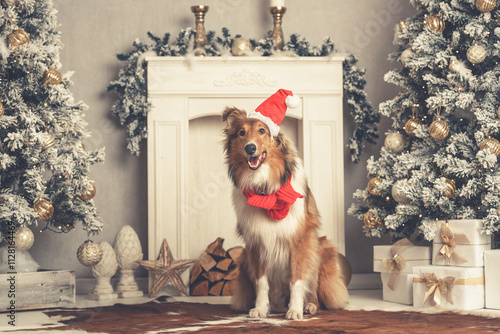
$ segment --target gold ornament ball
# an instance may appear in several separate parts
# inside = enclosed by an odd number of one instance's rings
[[[441,140],[447,137],[449,133],[449,126],[444,120],[438,119],[434,121],[430,124],[429,131],[431,137],[437,140]]]
[[[405,148],[407,145],[407,140],[405,136],[401,133],[397,132],[393,132],[393,133],[388,134],[384,142],[384,147],[389,151],[394,154],[398,154],[402,152]]]
[[[0,100],[0,117],[4,115],[5,109],[3,104]]]
[[[477,0],[476,3],[476,7],[479,11],[483,13],[490,12],[495,8],[496,4],[496,0]]]
[[[444,31],[445,27],[445,23],[444,21],[439,14],[437,15],[431,16],[427,18],[424,22],[425,26],[426,26],[431,30],[435,32],[440,33]]]
[[[489,137],[488,136],[480,145],[480,149],[483,150],[489,150],[489,151],[497,156],[500,154],[500,143],[497,139]]]
[[[400,180],[396,182],[395,182],[391,190],[392,197],[393,197],[395,201],[401,204],[409,204],[411,199],[407,197],[403,192],[403,188],[407,186],[408,186],[408,181],[404,180]]]
[[[409,135],[413,137],[415,137],[415,131],[419,125],[420,126],[422,123],[422,121],[418,119],[413,116],[412,118],[407,121],[404,128],[405,128],[405,132]]]
[[[101,260],[103,256],[103,252],[100,246],[92,241],[91,240],[87,240],[78,248],[77,253],[77,257],[80,263],[86,266],[91,267],[97,265]]]
[[[453,197],[455,193],[456,189],[455,181],[454,180],[446,179],[447,188],[446,189],[446,197],[449,199]]]
[[[249,40],[243,37],[239,37],[234,39],[231,47],[231,51],[233,55],[234,56],[243,56],[252,51],[252,46]]]
[[[402,19],[399,23],[399,28],[401,32],[405,32],[405,30],[407,29],[407,25],[406,24]]]
[[[382,222],[375,217],[375,215],[372,210],[370,210],[365,213],[363,221],[364,221],[365,226],[366,226],[371,229],[372,229],[379,225],[382,225]]]
[[[56,85],[61,83],[62,81],[62,77],[60,73],[57,69],[52,68],[48,68],[43,74],[43,75],[42,79],[44,84],[49,85]]]
[[[56,142],[54,136],[51,134],[46,132],[42,134],[42,149],[45,150],[46,150],[55,146]]]
[[[21,29],[19,29],[12,31],[8,36],[8,41],[10,46],[13,47],[22,45],[28,43],[30,40],[30,34],[25,31]]]
[[[87,201],[90,200],[95,197],[96,193],[96,188],[94,184],[92,182],[91,187],[91,189],[88,189],[82,193],[82,194],[78,196],[81,200]]]
[[[487,56],[486,50],[483,46],[475,44],[474,43],[467,51],[467,59],[473,64],[477,64],[483,62],[486,58],[486,54]]]
[[[414,54],[412,50],[410,49],[405,49],[400,56],[400,60],[403,65],[406,66],[408,58],[412,56]]]
[[[500,106],[497,110],[497,115],[500,119]]]
[[[28,227],[24,226],[21,226],[15,233],[14,241],[15,243],[15,249],[19,251],[25,251],[31,248],[34,243],[34,235],[32,231]]]
[[[48,201],[43,199],[36,201],[34,205],[34,209],[38,214],[38,220],[44,221],[49,219],[53,216],[54,212],[54,208],[52,204]]]
[[[348,260],[343,254],[337,252],[338,256],[338,262],[342,276],[346,285],[347,286],[348,286],[351,280],[352,276],[352,268],[349,261]]]
[[[381,183],[383,181],[381,177],[377,176],[369,180],[367,187],[367,190],[371,195],[376,196],[380,196],[381,194],[379,190],[378,191],[378,187]]]

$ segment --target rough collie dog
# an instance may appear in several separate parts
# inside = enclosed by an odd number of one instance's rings
[[[272,136],[269,128],[263,121],[256,118],[249,118],[243,110],[227,107],[223,113],[223,120],[228,123],[224,131],[225,136],[224,145],[229,175],[234,184],[233,195],[233,203],[237,216],[237,232],[245,241],[245,250],[238,263],[240,271],[239,277],[235,282],[231,304],[233,309],[248,312],[250,317],[266,317],[271,311],[286,312],[286,319],[302,319],[304,314],[314,314],[320,306],[330,309],[344,308],[348,302],[348,292],[337,262],[337,250],[325,237],[319,238],[317,233],[320,226],[319,215],[314,198],[308,186],[302,163],[293,144],[280,133],[276,136]]]

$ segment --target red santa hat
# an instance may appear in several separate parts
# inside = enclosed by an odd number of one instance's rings
[[[280,89],[262,103],[252,112],[247,116],[250,118],[255,118],[260,120],[268,126],[271,136],[274,137],[278,135],[280,130],[280,125],[284,118],[287,110],[287,108],[295,108],[299,106],[301,102],[300,97],[288,90]]]

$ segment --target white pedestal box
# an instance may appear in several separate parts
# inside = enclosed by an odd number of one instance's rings
[[[485,288],[486,304],[486,308],[496,309],[500,309],[500,249],[484,251],[485,278]]]
[[[389,288],[388,284],[391,274],[382,272],[381,277],[383,285],[383,300],[386,301],[409,305],[413,304],[413,274],[400,274],[395,286],[394,290]]]

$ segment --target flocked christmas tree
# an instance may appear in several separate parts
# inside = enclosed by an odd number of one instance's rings
[[[353,196],[361,201],[352,205],[348,213],[364,221],[366,235],[375,237],[389,232],[395,239],[406,238],[431,240],[436,233],[435,220],[454,219],[484,219],[483,232],[494,235],[498,247],[500,232],[500,162],[498,158],[500,151],[500,26],[500,9],[495,0],[409,0],[419,13],[399,23],[395,36],[396,51],[388,57],[401,65],[384,75],[386,81],[401,87],[401,93],[391,100],[380,104],[380,114],[393,118],[393,124],[386,137],[378,159],[372,157],[367,164],[369,181],[366,189],[358,190]]]
[[[95,187],[89,176],[90,166],[104,160],[104,150],[86,151],[82,142],[91,135],[85,129],[87,125],[83,118],[87,106],[81,102],[76,102],[68,88],[71,83],[68,75],[60,75],[59,51],[61,47],[60,34],[57,30],[56,13],[51,0],[3,0],[0,9],[0,37],[1,41],[0,86],[0,242],[12,236],[12,231],[20,227],[40,223],[42,229],[49,229],[59,232],[69,232],[79,223],[90,235],[99,232],[102,226],[92,199],[95,193]]]

